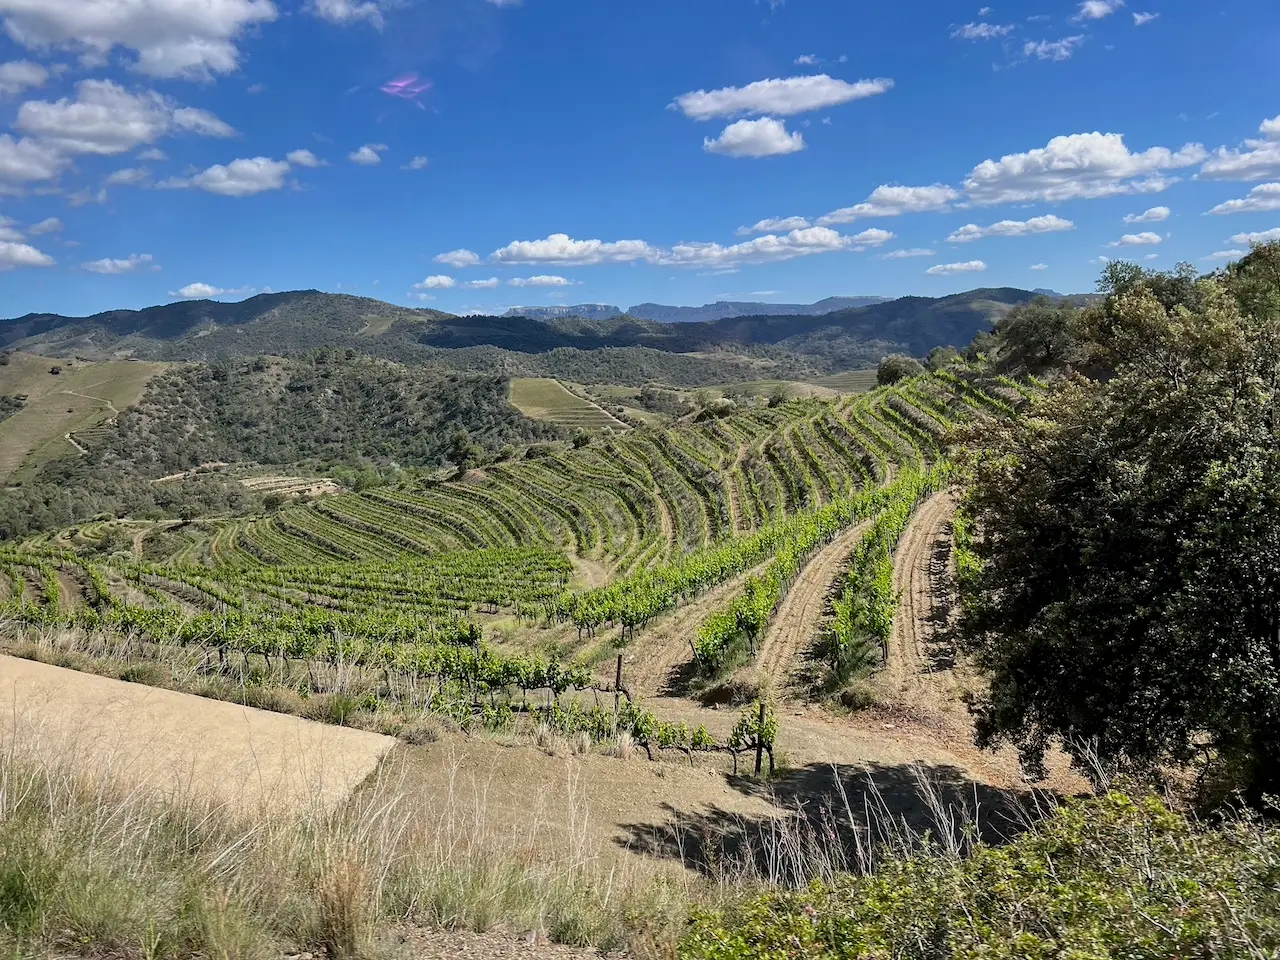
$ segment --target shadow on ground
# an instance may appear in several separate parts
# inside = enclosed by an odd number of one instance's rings
[[[1045,792],[999,790],[977,782],[954,766],[909,764],[852,766],[821,764],[785,771],[771,783],[744,776],[726,777],[728,783],[745,794],[765,799],[780,808],[777,816],[745,816],[715,806],[695,813],[667,806],[665,822],[623,825],[627,835],[617,841],[631,851],[678,862],[713,878],[746,876],[792,887],[840,873],[869,871],[886,848],[900,850],[918,847],[927,837],[947,850],[963,854],[977,841],[999,844],[1012,840],[1061,799]]]

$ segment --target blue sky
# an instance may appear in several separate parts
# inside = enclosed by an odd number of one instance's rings
[[[815,300],[830,295],[938,295],[990,285],[1091,290],[1105,256],[1167,268],[1184,259],[1208,270],[1280,224],[1280,8],[1273,0],[1048,0],[992,6],[928,0],[890,4],[833,0],[648,0],[139,0],[0,0],[0,316],[42,311],[80,314],[209,294],[235,300],[254,292],[315,287],[452,311],[499,312],[517,304]]]

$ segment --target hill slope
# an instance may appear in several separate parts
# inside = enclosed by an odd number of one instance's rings
[[[667,323],[624,316],[604,320],[563,317],[542,321],[519,317],[452,316],[431,310],[414,310],[366,298],[309,291],[261,295],[233,305],[207,301],[183,302],[136,311],[113,311],[81,319],[37,314],[0,322],[0,345],[46,355],[82,354],[98,358],[129,356],[170,360],[197,360],[271,354],[294,354],[322,347],[345,347],[400,361],[455,366],[455,358],[443,351],[492,346],[510,353],[498,367],[511,375],[560,376],[582,381],[579,370],[546,369],[546,360],[533,363],[516,355],[541,355],[560,350],[647,349],[668,354],[718,354],[801,361],[813,372],[826,373],[874,362],[895,349],[921,355],[940,343],[965,344],[1011,305],[1032,299],[1032,292],[996,287],[936,299],[912,297],[845,308],[819,315],[791,314],[736,316],[693,322]],[[719,371],[705,382],[778,375],[778,371],[745,371]],[[582,357],[561,357],[562,364],[580,364]],[[639,357],[631,355],[626,362],[639,367]]]

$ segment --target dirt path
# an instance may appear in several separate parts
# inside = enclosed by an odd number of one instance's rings
[[[639,698],[654,696],[663,692],[678,669],[693,658],[690,643],[705,617],[717,608],[726,604],[741,588],[746,579],[757,572],[758,568],[734,577],[660,618],[639,633],[627,648],[624,655],[624,684]]]
[[[895,552],[893,583],[901,598],[895,615],[886,664],[879,678],[887,695],[911,705],[935,709],[939,707],[936,677],[939,668],[951,664],[937,661],[940,652],[931,649],[951,615],[949,599],[951,552],[949,526],[956,508],[955,498],[949,491],[943,491],[932,496],[916,510]]]
[[[106,398],[97,397],[81,393],[71,390],[61,390],[60,393],[94,401],[105,405],[105,407],[113,413],[118,415],[119,411],[112,401]]]
[[[72,437],[71,433],[64,434],[64,439],[73,447],[78,451],[79,455],[83,456],[88,454],[88,451]]]
[[[782,692],[789,684],[793,661],[798,653],[817,638],[832,588],[854,548],[869,525],[863,522],[844,531],[811,558],[787,593],[767,631],[754,667],[762,677],[770,678],[774,688]]]
[[[578,580],[588,589],[596,589],[607,585],[609,576],[608,569],[603,565],[597,562],[574,554],[572,561],[575,567]]]

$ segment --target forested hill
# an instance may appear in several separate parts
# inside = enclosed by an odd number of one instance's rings
[[[260,295],[239,303],[187,301],[135,311],[114,311],[85,318],[40,314],[0,321],[0,346],[53,356],[79,354],[94,358],[129,355],[149,359],[194,360],[272,354],[295,354],[321,347],[348,347],[407,363],[439,359],[441,349],[495,347],[520,354],[541,354],[561,349],[646,348],[666,353],[773,351],[847,367],[873,362],[892,350],[921,355],[939,343],[965,344],[1011,306],[1032,299],[1031,291],[994,287],[941,298],[911,297],[839,310],[819,316],[795,315],[734,317],[705,322],[665,323],[624,316],[606,320],[563,318],[537,320],[521,317],[453,316],[436,311],[410,309],[367,298],[307,291]]]

